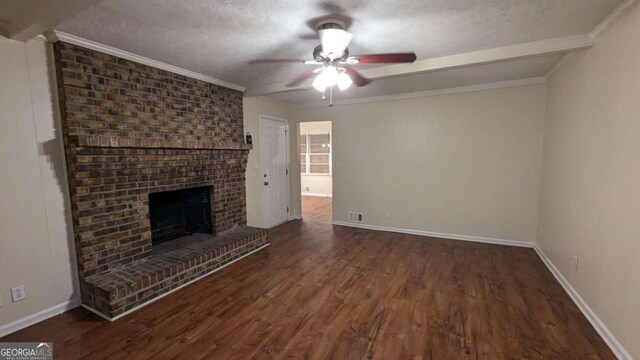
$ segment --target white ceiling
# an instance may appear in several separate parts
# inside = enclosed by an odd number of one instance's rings
[[[314,19],[332,14],[341,16],[350,23],[348,30],[356,35],[349,48],[352,54],[415,50],[419,60],[589,33],[620,4],[622,0],[411,0],[401,1],[379,0],[346,0],[333,3],[304,0],[181,0],[104,0],[58,25],[56,30],[247,87],[251,89],[287,82],[310,67],[296,64],[247,64],[251,60],[261,58],[310,58],[313,47],[318,44],[311,26]],[[367,87],[350,89],[338,96],[348,98],[399,93],[516,79],[543,75],[559,60],[559,55],[542,54],[544,56],[404,76],[375,81]],[[302,90],[271,95],[279,99],[296,103],[315,101],[319,97],[317,92]]]

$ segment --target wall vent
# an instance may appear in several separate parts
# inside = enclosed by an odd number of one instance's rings
[[[349,214],[348,220],[351,222],[359,222],[359,223],[363,222],[363,213],[356,212],[350,211]]]

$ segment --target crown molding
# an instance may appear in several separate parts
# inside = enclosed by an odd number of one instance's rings
[[[590,36],[595,40],[599,37],[634,6],[638,3],[638,0],[625,0],[619,5],[599,24],[591,31]]]
[[[334,101],[334,107],[343,105],[347,105],[376,102],[390,101],[410,99],[426,97],[445,95],[496,89],[522,86],[545,83],[547,77],[533,77],[529,78],[480,84],[458,87],[440,89],[398,94],[377,96],[340,100]],[[321,107],[327,107],[327,102],[314,102],[295,105],[291,107],[292,110]]]
[[[246,90],[246,87],[192,71],[162,62],[119,49],[59,31],[54,31],[58,40],[87,48],[143,64],[189,77],[243,92]]]
[[[601,22],[589,33],[595,47],[596,40],[601,36],[623,16],[629,12],[635,4],[636,6],[639,0],[625,0],[620,4]],[[551,77],[571,58],[574,52],[571,52],[564,55],[547,73],[544,77]]]

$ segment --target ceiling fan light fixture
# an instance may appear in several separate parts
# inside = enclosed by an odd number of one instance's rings
[[[312,86],[317,90],[321,92],[324,92],[326,88],[326,85],[320,75],[318,75],[314,80],[312,83]]]
[[[352,85],[353,81],[350,76],[346,74],[346,72],[342,71],[338,76],[337,85],[340,90],[343,91],[350,87]]]
[[[328,66],[323,69],[320,73],[315,79],[312,84],[313,87],[319,91],[324,92],[327,87],[331,87],[337,84],[339,79],[339,74],[335,66]]]
[[[271,59],[257,60],[249,63],[273,63],[277,62],[292,63],[301,63],[307,65],[319,65],[314,69],[305,72],[285,85],[290,88],[297,87],[315,76],[311,85],[323,94],[321,99],[325,99],[325,92],[329,90],[329,106],[333,106],[333,87],[337,86],[342,92],[353,85],[360,87],[368,85],[371,81],[362,74],[352,67],[353,65],[413,63],[417,58],[415,52],[391,53],[380,53],[351,56],[348,46],[354,36],[346,30],[346,24],[343,20],[331,18],[322,18],[315,24],[321,43],[313,48],[313,60],[295,59]]]

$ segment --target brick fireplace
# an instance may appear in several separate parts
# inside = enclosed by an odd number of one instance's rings
[[[250,145],[244,143],[242,93],[237,91],[68,43],[58,42],[54,47],[71,199],[72,215],[83,304],[106,317],[112,319],[213,271],[268,244],[265,231],[246,226],[245,172]],[[159,252],[152,241],[171,231],[177,231],[156,242],[163,243],[196,232],[183,246],[174,244]],[[163,229],[152,229],[152,221]],[[189,222],[199,217],[197,226]]]
[[[149,208],[150,224],[152,236],[152,245],[158,244],[180,238],[186,235],[195,233],[206,234],[213,234],[212,218],[211,213],[211,186],[201,187],[151,193],[149,195]]]

